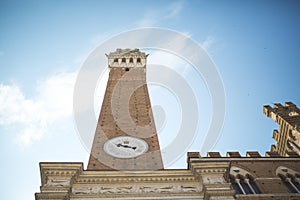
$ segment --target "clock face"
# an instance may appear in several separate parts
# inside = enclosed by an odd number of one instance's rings
[[[108,154],[114,157],[121,158],[133,158],[139,156],[143,154],[148,151],[148,146],[147,142],[139,138],[128,136],[119,136],[121,137],[116,137],[109,140],[104,144],[104,151]]]

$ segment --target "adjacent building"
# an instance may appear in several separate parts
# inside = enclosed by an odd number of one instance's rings
[[[273,137],[276,141],[276,145],[271,145],[271,152],[276,152],[282,156],[291,155],[295,154],[300,155],[300,109],[296,105],[291,102],[286,102],[284,106],[279,103],[275,104],[273,108],[270,106],[264,106],[263,111],[266,116],[274,120],[279,126],[279,130],[273,130]]]

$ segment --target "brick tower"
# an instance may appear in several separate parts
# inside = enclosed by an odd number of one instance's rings
[[[117,49],[115,52],[111,52],[108,56],[109,77],[98,122],[88,165],[88,170],[150,170],[163,169],[163,166],[158,138],[154,121],[146,80],[146,63],[147,55],[137,49],[132,50],[126,49]]]
[[[273,130],[273,137],[276,141],[276,145],[272,145],[271,152],[276,152],[282,156],[286,156],[296,154],[300,155],[300,109],[296,105],[291,102],[286,102],[284,106],[279,103],[278,104],[274,104],[274,108],[268,106],[264,106],[263,110],[265,115],[269,117],[279,124],[279,130]]]

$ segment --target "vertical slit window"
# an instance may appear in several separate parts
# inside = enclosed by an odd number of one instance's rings
[[[236,193],[234,194],[259,194],[261,193],[255,182],[253,178],[247,174],[244,176],[243,176],[239,174],[238,175],[234,177],[232,174],[230,180],[233,190],[234,189]],[[237,171],[239,171],[238,169]]]
[[[294,177],[294,180],[293,178],[292,183],[296,186],[299,191],[300,189],[300,178],[298,177]]]
[[[256,194],[260,194],[261,193],[259,189],[254,181],[250,179],[250,184]]]
[[[234,194],[243,194],[243,193],[238,184],[239,183],[237,183],[233,181],[232,183],[231,181],[232,186],[236,193]]]
[[[288,177],[280,174],[279,176],[284,184],[286,186],[290,193],[300,193],[300,188],[299,179],[297,179],[297,178],[293,176],[288,174]]]

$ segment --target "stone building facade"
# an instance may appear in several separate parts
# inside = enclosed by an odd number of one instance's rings
[[[246,157],[241,157],[238,152],[228,152],[226,157],[221,157],[218,152],[210,152],[204,157],[200,157],[199,152],[188,152],[188,165],[187,169],[169,169],[150,171],[129,171],[107,170],[83,170],[83,163],[40,163],[41,177],[41,183],[40,192],[35,194],[36,200],[84,200],[117,199],[121,200],[126,199],[135,199],[139,200],[150,199],[166,199],[170,200],[177,199],[239,199],[256,200],[260,199],[285,200],[296,200],[300,199],[299,186],[299,181],[300,161],[299,157],[281,157],[268,151],[265,156],[261,156],[258,152],[247,152]]]
[[[293,200],[300,199],[300,158],[296,149],[292,143],[299,147],[299,120],[298,116],[299,110],[293,103],[287,103],[283,106],[276,104],[274,108],[264,105],[264,113],[282,126],[276,134],[275,139],[284,133],[283,142],[290,149],[284,150],[280,147],[272,147],[272,151],[262,156],[257,152],[247,152],[244,158],[237,152],[228,152],[225,158],[217,152],[209,152],[203,157],[197,152],[187,152],[187,169],[164,169],[146,82],[146,61],[147,55],[137,49],[118,49],[108,55],[109,78],[96,130],[87,170],[83,168],[83,163],[63,162],[40,162],[41,184],[40,191],[35,194],[35,200],[106,200],[117,199],[122,200],[126,199],[147,200],[161,199],[165,200],[182,199],[252,199]]]

